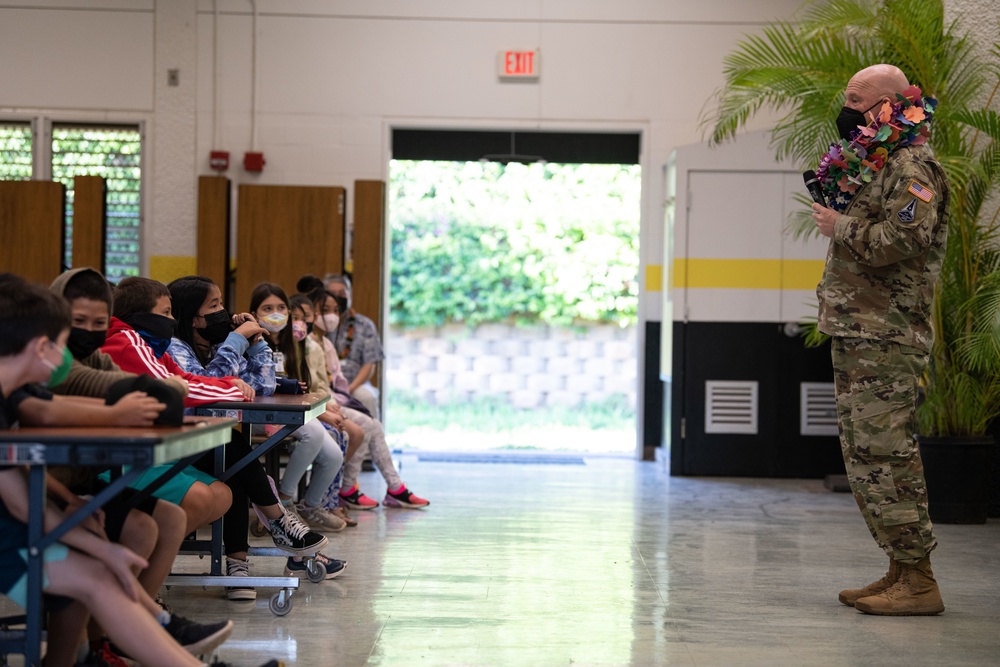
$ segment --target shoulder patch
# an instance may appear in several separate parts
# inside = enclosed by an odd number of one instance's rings
[[[934,196],[935,193],[915,180],[912,180],[908,188],[908,192],[912,194],[917,198],[926,203],[929,203]]]
[[[897,212],[897,216],[901,222],[908,223],[914,221],[917,203],[917,199],[916,197],[902,209]]]

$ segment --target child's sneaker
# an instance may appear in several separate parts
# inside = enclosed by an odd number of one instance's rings
[[[361,510],[370,510],[378,507],[379,503],[371,498],[361,493],[356,483],[352,488],[346,491],[341,490],[339,494],[341,504],[345,505],[354,509]]]
[[[233,629],[233,624],[230,620],[207,624],[196,623],[172,613],[171,619],[165,628],[168,633],[191,654],[196,656],[208,653],[223,643],[230,635]]]
[[[339,560],[325,555],[321,553],[317,553],[315,559],[324,567],[326,572],[325,579],[329,580],[337,577],[346,569],[347,561]],[[301,576],[307,574],[307,568],[304,560],[297,560],[290,556],[287,560],[284,572],[284,576]]]
[[[252,601],[256,599],[256,590],[251,586],[244,586],[237,585],[233,586],[226,586],[225,589],[228,599],[235,601]],[[226,557],[226,576],[231,577],[249,577],[249,562],[244,560],[235,559]]]
[[[413,494],[402,484],[396,491],[388,490],[386,495],[383,501],[383,505],[387,507],[412,508],[422,508],[430,505],[428,501]]]
[[[297,508],[300,516],[312,529],[323,532],[338,532],[344,529],[347,525],[344,520],[327,510],[321,507],[311,507],[302,502]]]
[[[329,510],[336,516],[344,520],[348,527],[353,527],[358,525],[358,522],[348,514],[345,508],[339,506]]]
[[[297,555],[311,554],[317,552],[328,544],[328,539],[324,536],[312,531],[300,520],[298,515],[286,510],[282,518],[270,520],[270,533],[275,546],[287,552]]]

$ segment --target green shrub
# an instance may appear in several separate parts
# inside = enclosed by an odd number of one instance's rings
[[[508,321],[565,325],[579,321],[633,324],[637,316],[638,284],[639,166],[470,163],[394,161],[390,189],[391,262],[390,323],[406,328]]]

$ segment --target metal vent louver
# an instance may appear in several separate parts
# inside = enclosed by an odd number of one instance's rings
[[[802,382],[800,386],[800,434],[804,436],[837,436],[839,432],[837,418],[837,410],[834,383]]]
[[[756,434],[758,430],[758,391],[759,383],[755,381],[706,381],[706,410],[705,433],[723,433]]]

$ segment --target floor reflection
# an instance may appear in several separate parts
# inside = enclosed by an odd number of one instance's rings
[[[994,665],[1000,652],[1000,579],[991,575],[1000,569],[1000,520],[981,526],[937,526],[940,547],[933,557],[948,611],[937,618],[870,618],[836,602],[837,590],[877,578],[886,566],[849,495],[826,492],[819,480],[697,479],[667,477],[659,465],[612,458],[590,457],[583,466],[422,462],[415,456],[403,456],[403,475],[410,487],[433,502],[426,511],[385,510],[355,513],[360,525],[330,536],[329,553],[350,562],[343,577],[317,585],[303,581],[288,617],[274,617],[266,607],[271,591],[260,591],[256,603],[227,602],[218,589],[174,588],[165,597],[178,613],[195,619],[234,618],[237,629],[217,655],[232,664],[254,666],[273,656],[302,667],[420,666],[677,665],[818,665],[869,664],[872,651],[901,664]],[[251,563],[254,574],[281,575],[283,560],[262,557]],[[362,473],[361,486],[370,497],[382,498],[385,488],[375,473]],[[177,568],[203,572],[208,562],[185,556]]]

